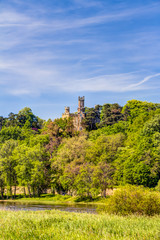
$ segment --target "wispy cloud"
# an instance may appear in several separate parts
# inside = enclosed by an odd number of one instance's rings
[[[73,4],[79,7],[87,8],[96,7],[102,7],[103,5],[100,1],[96,1],[92,0],[92,1],[78,0],[73,0]]]
[[[159,57],[157,49],[160,49],[159,38],[159,33],[155,38],[157,31],[156,26],[154,31],[144,30],[142,34],[132,31],[120,33],[116,32],[110,33],[110,30],[99,33],[97,25],[103,28],[105,23],[105,29],[112,24],[117,24],[121,21],[135,20],[135,18],[141,18],[150,14],[156,14],[160,12],[160,3],[153,3],[141,7],[117,9],[106,9],[106,11],[95,11],[84,15],[80,14],[62,15],[53,14],[51,17],[47,17],[47,10],[43,9],[43,14],[33,16],[32,11],[21,11],[12,7],[0,10],[0,48],[1,52],[0,57],[0,73],[1,79],[0,84],[7,84],[3,90],[12,95],[38,95],[49,90],[70,92],[87,91],[97,92],[98,91],[105,91],[118,92],[140,90],[152,87],[144,85],[151,79],[159,77],[159,73],[147,76],[149,71],[144,69],[148,58],[153,60],[151,64],[154,64]],[[75,0],[75,5],[86,8],[100,6],[102,5],[96,1],[90,2]],[[138,63],[134,68],[132,73],[131,66],[127,71],[124,66],[134,63]],[[143,64],[144,74],[137,74],[136,70],[140,72]],[[151,41],[153,45],[151,48]],[[156,72],[155,70],[150,72]]]
[[[150,75],[144,78],[144,79],[137,83],[133,84],[130,85],[125,88],[126,92],[128,90],[133,90],[137,89],[142,85],[152,79],[157,77],[160,77],[160,73],[158,73],[156,74]],[[157,78],[159,79],[160,79],[160,78]]]
[[[159,13],[160,11],[160,3],[153,3],[148,5],[136,8],[136,7],[132,9],[128,8],[122,10],[122,9],[117,11],[115,10],[110,13],[109,11],[105,14],[94,14],[94,16],[84,17],[76,17],[75,19],[75,15],[68,17],[64,20],[57,18],[59,19],[53,19],[41,18],[37,19],[31,15],[32,16],[26,15],[29,13],[23,13],[23,14],[14,9],[4,10],[0,11],[0,27],[16,27],[14,26],[21,27],[19,26],[37,28],[42,27],[41,31],[46,31],[44,27],[52,28],[53,31],[68,29],[79,28],[95,24],[105,23],[115,21],[126,20],[127,18],[131,18],[140,16],[145,15],[149,13]],[[95,6],[99,3],[97,2],[87,3],[83,1],[82,5],[91,5]],[[79,2],[79,0],[76,1]]]
[[[46,93],[48,90],[54,92],[54,91],[59,92],[105,92],[103,91],[110,92],[124,92],[147,89],[151,89],[151,85],[145,85],[146,82],[153,78],[153,79],[160,76],[160,73],[144,77],[144,73],[135,72],[119,74],[105,75],[90,78],[84,79],[79,79],[77,74],[74,79],[70,74],[60,74],[60,69],[54,70],[50,68],[45,69],[40,65],[32,67],[33,62],[27,65],[18,63],[18,66],[15,65],[11,67],[11,65],[3,66],[1,67],[9,68],[11,72],[11,76],[13,73],[17,76],[16,79],[8,81],[7,87],[5,89],[6,92],[12,95],[16,96],[27,95],[31,96],[35,95],[36,96],[42,93]],[[154,84],[152,84],[152,88],[154,88]]]
[[[76,80],[77,81],[71,81],[61,87],[65,90],[73,92],[78,91],[82,92],[85,91],[97,92],[99,91],[104,92],[102,91],[115,92],[123,92],[147,89],[151,88],[150,84],[149,86],[145,86],[144,84],[151,79],[160,76],[160,73],[148,76],[143,79],[144,80],[138,81],[143,78],[141,77],[145,74],[134,72],[132,73],[128,73],[118,74],[108,75],[98,76],[93,78]]]

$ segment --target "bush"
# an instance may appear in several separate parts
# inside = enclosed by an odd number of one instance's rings
[[[155,190],[160,192],[160,181],[159,179],[157,186],[156,185]]]
[[[105,212],[112,214],[129,215],[129,214],[148,215],[150,216],[156,214],[160,214],[160,193],[146,189],[147,188],[128,185],[129,186],[122,187],[116,190],[115,191],[113,195],[109,198],[105,207]]]

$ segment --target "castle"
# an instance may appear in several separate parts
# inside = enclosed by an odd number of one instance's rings
[[[65,107],[65,111],[62,115],[62,119],[72,117],[73,121],[73,124],[76,130],[79,131],[83,129],[82,124],[82,120],[86,117],[84,103],[85,99],[84,95],[83,97],[78,97],[78,106],[77,113],[70,113],[70,107]]]

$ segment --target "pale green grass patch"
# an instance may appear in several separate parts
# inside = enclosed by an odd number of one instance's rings
[[[51,239],[60,240],[107,240],[113,239],[122,240],[136,240],[141,239],[145,240],[160,239],[160,216],[149,217],[143,216],[139,217],[135,216],[129,216],[125,217],[113,215],[98,215],[83,213],[76,213],[62,212],[55,210],[51,210],[49,211],[16,211],[18,212],[10,211],[0,211],[0,240],[19,240],[30,239],[47,240]]]

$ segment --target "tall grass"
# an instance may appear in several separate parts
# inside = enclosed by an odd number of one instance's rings
[[[110,215],[96,215],[84,213],[75,213],[61,212],[56,210],[44,211],[30,212],[32,211],[19,211],[17,212],[0,210],[0,240],[19,240],[23,239],[52,240],[110,240],[114,239],[121,240],[137,240],[141,239],[145,240],[160,239],[160,216],[149,217],[143,216],[139,217],[135,216],[128,216],[126,217]]]

